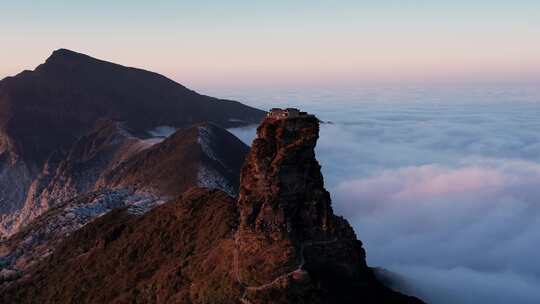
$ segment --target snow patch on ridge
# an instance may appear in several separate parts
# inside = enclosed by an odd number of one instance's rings
[[[153,209],[153,208],[166,202],[166,200],[162,199],[150,194],[145,193],[145,194],[136,193],[128,198],[126,202],[128,206],[128,213],[139,216],[144,214]]]
[[[133,205],[137,209],[143,208],[144,212],[138,212],[135,214],[142,214],[147,212],[154,206],[161,202],[159,198],[156,195],[135,193],[125,189],[119,189],[121,190],[108,191],[104,191],[100,194],[94,197],[91,201],[82,203],[76,200],[74,203],[69,205],[61,211],[69,218],[84,225],[90,221],[107,213],[114,209],[128,206],[128,212]]]
[[[210,137],[212,136],[212,132],[207,127],[202,126],[198,127],[198,133],[199,133],[197,141],[205,155],[206,155],[211,159],[221,163],[215,154],[211,147],[210,142],[211,142]]]
[[[226,179],[221,174],[216,171],[209,168],[203,165],[201,165],[198,172],[197,177],[197,183],[199,187],[211,188],[220,189],[224,191],[231,196],[235,196],[236,192]]]
[[[14,242],[6,243],[10,250],[4,255],[0,255],[0,262],[1,268],[8,269],[15,273],[23,271],[52,253],[57,243],[72,233],[98,218],[117,208],[127,207],[127,212],[133,215],[139,216],[149,211],[154,207],[164,203],[163,199],[150,193],[139,193],[126,189],[117,190],[101,190],[74,198],[55,208],[51,209],[32,223],[26,231],[20,240],[14,238]]]
[[[229,169],[216,155],[211,146],[211,137],[213,136],[212,131],[208,128],[204,126],[199,126],[198,129],[199,135],[197,140],[204,154],[211,159],[217,162],[224,168],[228,170]]]
[[[227,179],[221,174],[217,171],[201,164],[197,176],[197,182],[199,187],[214,188],[221,189],[233,197],[236,193],[236,192],[233,186],[231,186]],[[212,160],[220,164],[224,168],[228,169],[223,162],[217,157],[214,151],[211,146],[211,137],[213,136],[212,131],[208,128],[204,126],[200,126],[198,129],[199,135],[197,141],[205,155]]]

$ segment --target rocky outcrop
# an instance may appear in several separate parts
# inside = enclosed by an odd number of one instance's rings
[[[221,191],[193,187],[180,196],[140,216],[136,216],[127,209],[117,209],[78,230],[41,262],[33,266],[27,274],[0,287],[0,302],[38,303],[132,303],[235,303],[254,304],[277,303],[370,303],[421,304],[420,300],[393,291],[378,281],[371,268],[366,266],[364,249],[346,220],[333,214],[329,193],[324,188],[320,167],[315,158],[314,149],[318,135],[318,122],[315,117],[303,116],[283,120],[265,119],[258,130],[258,135],[242,169],[238,201]]]
[[[376,299],[381,303],[389,300],[415,303],[416,300],[402,297],[379,284],[365,261],[365,253],[352,228],[345,219],[334,214],[331,205],[330,195],[325,188],[319,164],[315,158],[314,149],[319,135],[319,120],[311,114],[284,119],[267,117],[257,129],[257,134],[241,174],[241,185],[238,205],[240,217],[238,230],[235,236],[238,280],[247,287],[244,296],[245,303],[289,303],[293,302],[330,303],[358,302],[357,297]]]
[[[237,240],[240,247],[240,267],[246,281],[258,283],[271,281],[280,274],[296,270],[302,258],[302,251],[307,244],[312,244],[307,250],[309,251],[320,243],[326,243],[330,246],[338,247],[345,243],[353,243],[357,253],[351,266],[359,269],[367,267],[363,261],[363,250],[352,229],[344,219],[333,214],[330,197],[325,188],[319,164],[315,158],[314,149],[318,138],[319,124],[317,118],[310,116],[285,119],[266,118],[257,130],[257,138],[253,141],[252,149],[242,170],[240,194],[238,203],[240,212],[240,226],[237,235]]]

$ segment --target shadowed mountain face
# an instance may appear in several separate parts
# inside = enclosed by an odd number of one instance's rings
[[[263,112],[236,102],[217,99],[199,94],[159,74],[106,62],[81,54],[62,49],[54,52],[45,63],[37,67],[35,71],[25,71],[14,77],[3,79],[0,89],[0,127],[13,142],[17,152],[25,159],[41,162],[47,158],[51,151],[70,143],[88,131],[98,119],[109,119],[126,123],[127,127],[138,134],[159,126],[185,127],[199,122],[213,122],[224,127],[260,122]]]
[[[33,267],[26,276],[0,286],[0,302],[37,303],[192,303],[374,303],[419,304],[424,302],[390,290],[377,280],[372,270],[366,265],[364,249],[346,220],[333,214],[329,193],[324,189],[322,176],[313,151],[318,137],[318,120],[311,116],[283,120],[265,119],[258,130],[258,135],[242,169],[239,197],[237,201],[222,191],[199,188],[192,188],[179,197],[139,216],[126,209],[116,210],[96,220],[77,231],[44,260]]]
[[[141,137],[147,136],[149,131],[160,126],[169,126],[175,128],[182,128],[203,122],[211,122],[222,127],[227,127],[258,123],[263,115],[262,111],[246,106],[234,101],[223,100],[201,95],[159,74],[106,62],[64,49],[56,51],[41,65],[33,71],[25,71],[13,77],[9,77],[0,81],[0,214],[13,212],[21,208],[28,188],[47,160],[55,150],[69,149],[76,140],[90,131],[101,118],[122,123],[135,135]]]

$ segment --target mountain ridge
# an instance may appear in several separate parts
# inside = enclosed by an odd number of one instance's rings
[[[42,173],[47,162],[54,153],[68,150],[82,137],[88,134],[100,120],[108,120],[120,123],[135,137],[142,139],[149,138],[153,129],[163,127],[175,129],[187,128],[194,124],[210,122],[222,127],[231,127],[258,123],[265,112],[236,102],[202,95],[160,74],[140,69],[120,65],[65,49],[58,49],[44,62],[31,71],[25,71],[0,81],[0,224],[4,217],[20,211],[36,178]]]
[[[33,265],[52,253],[58,243],[77,230],[114,209],[126,207],[131,214],[143,215],[154,207],[180,195],[191,187],[203,187],[223,189],[228,195],[235,196],[238,190],[238,176],[248,147],[227,131],[215,125],[206,123],[180,130],[154,144],[154,139],[141,140],[132,136],[117,122],[105,121],[96,127],[95,131],[80,139],[74,147],[56,161],[51,160],[47,168],[33,184],[28,198],[23,209],[12,221],[8,238],[0,241],[0,271],[4,270],[24,274]],[[205,130],[202,140],[201,129]],[[226,152],[234,152],[231,156]]]
[[[1,287],[0,300],[8,301],[51,303],[127,303],[134,302],[157,303],[242,303],[246,304],[295,303],[371,303],[422,304],[421,300],[395,292],[382,284],[366,264],[363,246],[346,220],[333,214],[329,193],[324,188],[320,167],[315,158],[314,149],[318,136],[319,121],[312,116],[278,120],[266,118],[258,128],[258,134],[242,168],[239,197],[235,199],[221,190],[196,187],[140,216],[132,214],[125,208],[117,209],[95,220],[74,233],[58,246],[54,252],[32,267],[28,274]]]

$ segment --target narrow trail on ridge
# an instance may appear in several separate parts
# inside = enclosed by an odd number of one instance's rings
[[[326,245],[342,241],[349,241],[347,240],[340,240],[336,239],[325,241],[306,241],[301,244],[300,249],[300,262],[297,268],[290,272],[281,275],[277,277],[273,280],[271,282],[256,286],[250,286],[242,282],[239,271],[239,261],[238,244],[238,240],[236,236],[234,238],[235,247],[234,245],[233,263],[234,271],[236,279],[239,285],[244,288],[244,292],[240,298],[240,302],[246,304],[252,304],[252,302],[245,298],[248,291],[256,291],[263,290],[270,287],[274,285],[283,279],[293,275],[294,273],[302,271],[305,264],[305,259],[304,252],[306,247],[314,246],[319,245]]]

